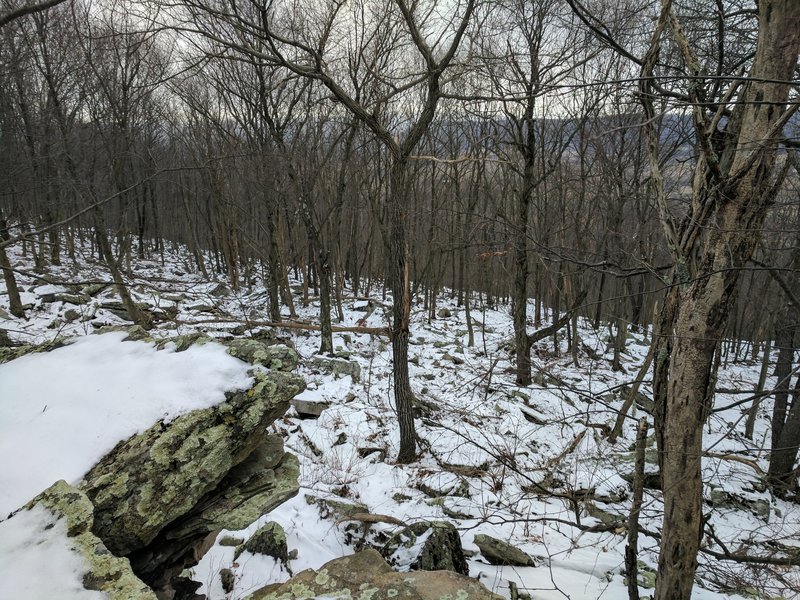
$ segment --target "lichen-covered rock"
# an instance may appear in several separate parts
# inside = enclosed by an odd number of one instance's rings
[[[288,551],[286,533],[280,524],[275,522],[268,522],[254,533],[246,542],[236,549],[234,556],[234,560],[240,556],[242,552],[246,551],[252,554],[260,554],[272,557],[284,564],[288,564]]]
[[[376,550],[366,550],[356,554],[330,561],[317,571],[307,569],[283,584],[267,586],[249,596],[248,600],[297,600],[319,597],[373,600],[440,600],[445,597],[454,600],[501,600],[500,596],[492,593],[477,581],[451,571],[416,571],[405,573],[394,572]]]
[[[384,554],[391,563],[398,565],[403,555],[407,555],[409,551],[415,552],[410,564],[411,569],[426,571],[447,570],[466,575],[470,572],[464,556],[459,533],[451,523],[444,521],[423,521],[412,524],[399,534],[395,536],[385,548]]]
[[[204,495],[214,490],[235,466],[240,464],[262,444],[264,428],[285,412],[290,399],[304,388],[304,381],[297,376],[281,373],[257,374],[257,384],[245,391],[229,392],[224,403],[205,409],[192,411],[169,422],[158,422],[147,430],[120,443],[86,474],[80,486],[95,506],[95,531],[113,552],[124,555],[148,545],[166,525],[190,512]]]
[[[65,293],[55,294],[55,300],[58,301],[75,305],[82,305],[88,303],[90,299],[90,295],[81,293],[75,294]]]
[[[311,366],[337,377],[350,376],[354,382],[360,381],[360,376],[361,370],[360,366],[357,362],[339,358],[330,358],[322,356],[314,356],[310,361]]]
[[[36,506],[41,506],[66,522],[67,535],[71,542],[73,548],[83,559],[90,569],[83,575],[83,584],[86,589],[104,592],[110,600],[156,600],[156,596],[151,589],[135,576],[127,559],[114,556],[97,536],[92,533],[93,517],[93,506],[85,494],[62,480],[57,482],[27,504],[24,510],[28,510]]]
[[[339,518],[348,517],[360,513],[369,513],[369,509],[367,505],[357,502],[348,502],[343,499],[323,498],[309,495],[305,495],[305,500],[310,505],[316,505],[320,512],[321,518],[328,518],[332,516]]]
[[[481,553],[490,564],[497,565],[526,566],[536,566],[536,562],[531,556],[515,547],[507,542],[484,534],[477,534],[474,538],[474,542],[478,547]]]
[[[296,367],[298,360],[297,352],[292,348],[281,344],[271,345],[255,339],[240,338],[227,341],[228,354],[246,362],[256,365],[261,365],[276,371],[291,371]]]
[[[140,341],[151,342],[154,340],[145,329],[139,325],[134,325],[130,326],[124,325],[115,325],[111,326],[104,326],[94,329],[93,334],[103,334],[113,332],[124,332],[127,334],[123,341]]]
[[[55,349],[60,348],[71,342],[68,338],[58,337],[53,340],[41,344],[33,345],[24,345],[4,347],[0,347],[0,364],[31,354],[44,352],[48,352]]]

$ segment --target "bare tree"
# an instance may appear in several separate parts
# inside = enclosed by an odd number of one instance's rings
[[[673,285],[666,299],[657,333],[661,337],[656,350],[656,383],[664,392],[657,395],[657,421],[665,511],[659,559],[656,600],[690,599],[703,524],[701,463],[703,425],[713,402],[716,365],[714,359],[725,330],[741,270],[756,249],[764,219],[787,170],[778,158],[782,130],[798,105],[786,105],[800,50],[799,3],[785,0],[763,0],[758,4],[758,38],[747,76],[725,72],[725,56],[719,55],[711,66],[726,78],[708,77],[708,64],[702,64],[695,46],[685,32],[676,6],[669,0],[662,0],[660,14],[650,47],[642,63],[641,100],[647,120],[653,178],[666,237],[675,261]],[[659,90],[653,79],[663,37],[669,31],[681,58],[686,81],[687,100],[691,103],[698,156],[692,176],[691,200],[685,217],[679,224],[673,218],[666,203],[659,161],[652,98]]]
[[[223,45],[230,51],[248,59],[278,66],[323,85],[338,103],[368,127],[387,150],[390,158],[388,203],[388,272],[393,294],[392,338],[394,395],[401,435],[399,462],[410,462],[416,457],[416,435],[413,418],[413,397],[408,375],[408,348],[410,313],[409,261],[406,234],[409,158],[434,118],[442,93],[443,77],[454,59],[477,1],[467,0],[445,8],[436,4],[408,4],[403,0],[389,3],[357,5],[361,11],[355,21],[346,18],[343,4],[332,4],[316,15],[309,7],[285,3],[252,2],[256,11],[242,11],[237,2],[186,1],[189,18],[185,28]],[[383,95],[368,104],[358,93],[361,88],[352,85],[353,76],[336,70],[336,65],[349,61],[356,66],[356,72],[366,74]],[[372,70],[390,55],[406,70],[382,73]],[[250,38],[262,39],[265,44],[264,51],[242,42]],[[350,53],[344,51],[353,32],[358,43]],[[442,22],[434,22],[438,10],[447,15]]]

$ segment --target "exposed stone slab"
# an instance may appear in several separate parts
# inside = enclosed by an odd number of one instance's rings
[[[323,597],[327,598],[383,600],[399,599],[408,600],[440,600],[445,597],[454,600],[501,600],[501,596],[492,593],[476,580],[450,571],[415,571],[404,573],[394,572],[376,550],[366,550],[356,554],[330,561],[317,571],[309,569],[300,573],[285,583],[267,586],[249,596],[247,600],[295,600]]]

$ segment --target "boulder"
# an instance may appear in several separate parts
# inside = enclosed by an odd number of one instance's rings
[[[505,541],[483,534],[477,534],[474,538],[474,542],[478,547],[481,553],[490,564],[497,565],[526,566],[536,566],[536,563],[532,557]]]
[[[57,482],[27,504],[22,510],[30,510],[36,507],[41,507],[52,513],[55,519],[65,521],[66,533],[73,551],[78,553],[88,569],[82,576],[84,589],[104,592],[110,600],[156,600],[156,596],[150,588],[135,575],[128,560],[113,555],[99,538],[92,533],[94,517],[92,504],[84,493],[62,480]]]
[[[235,549],[234,560],[236,560],[242,553],[246,551],[252,554],[260,554],[272,557],[286,565],[289,561],[286,533],[280,524],[275,522],[269,522],[260,528],[243,544]]]
[[[219,529],[239,530],[297,493],[299,466],[295,456],[284,453],[282,441],[278,436],[265,436],[266,427],[287,410],[290,399],[304,388],[304,380],[292,374],[255,372],[256,382],[249,390],[226,393],[226,401],[210,408],[192,411],[169,422],[160,421],[142,433],[121,442],[86,474],[79,486],[95,507],[94,531],[114,554],[129,557],[136,574],[157,591],[169,592],[172,581],[185,567],[195,564],[213,542]]]
[[[368,598],[372,600],[388,600],[394,598],[409,600],[439,600],[446,598],[477,600],[501,600],[501,596],[492,593],[475,580],[451,571],[417,571],[405,573],[394,572],[377,551],[371,549],[328,562],[317,571],[309,569],[300,573],[285,583],[269,585],[249,596],[247,600],[286,600],[322,597],[333,598]]]
[[[355,383],[360,381],[360,374],[361,370],[360,366],[357,362],[339,358],[331,358],[320,356],[315,356],[309,361],[311,366],[327,373],[332,374],[337,377],[350,375]]]
[[[402,557],[412,551],[414,555],[410,563],[411,570],[434,571],[444,570],[451,571],[465,575],[469,575],[469,568],[465,559],[459,533],[451,523],[444,521],[436,521],[430,522],[425,521],[412,524],[397,535],[393,537],[389,545],[384,547],[384,554],[391,563],[401,566]]]
[[[437,315],[440,318],[448,318],[452,316],[451,312],[448,308],[444,307],[443,307],[438,310]]]
[[[323,411],[330,407],[330,403],[325,401],[307,400],[299,398],[295,398],[291,400],[291,404],[301,418],[317,418],[321,415]]]
[[[297,352],[293,348],[280,344],[272,345],[253,339],[239,338],[225,342],[228,348],[228,354],[246,362],[256,365],[261,365],[274,370],[283,371],[291,371],[296,367],[298,360]]]

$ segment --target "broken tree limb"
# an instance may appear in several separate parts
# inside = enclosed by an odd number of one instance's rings
[[[528,335],[528,343],[529,347],[539,341],[552,335],[565,326],[572,318],[574,314],[580,307],[588,294],[588,290],[582,290],[577,296],[570,309],[559,319],[549,326]]]
[[[608,441],[612,444],[615,444],[617,439],[622,433],[622,428],[628,412],[633,404],[638,393],[642,382],[652,362],[653,356],[653,345],[651,345],[647,355],[634,380],[626,395],[625,401],[618,415],[613,428],[608,437]]]

